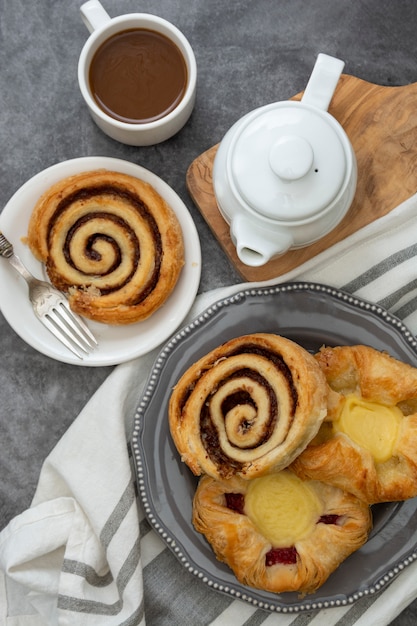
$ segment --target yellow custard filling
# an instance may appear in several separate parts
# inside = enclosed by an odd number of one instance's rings
[[[322,505],[316,494],[309,485],[290,472],[285,470],[279,473],[251,480],[245,498],[245,512],[265,538],[269,540],[274,547],[287,547],[304,538],[312,532],[318,519],[322,513]]]
[[[343,432],[353,441],[370,452],[376,462],[385,462],[393,455],[403,414],[397,406],[387,406],[361,398],[353,394],[349,394],[345,398],[340,415],[333,425],[335,432]]]

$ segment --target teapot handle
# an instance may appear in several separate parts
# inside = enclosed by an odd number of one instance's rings
[[[302,97],[302,102],[323,110],[327,111],[345,64],[342,60],[320,53],[317,58],[313,70]]]

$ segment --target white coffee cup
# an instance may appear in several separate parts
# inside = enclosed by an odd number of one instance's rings
[[[177,133],[187,122],[194,108],[196,92],[197,70],[195,56],[191,46],[186,38],[177,27],[166,20],[154,15],[142,13],[127,14],[112,18],[108,14],[98,0],[90,0],[80,7],[82,19],[91,34],[81,51],[78,67],[78,80],[81,93],[89,109],[91,116],[101,130],[110,137],[122,143],[135,146],[144,146],[157,144],[168,139]],[[96,52],[101,45],[112,36],[118,33],[134,29],[144,29],[160,33],[172,41],[180,51],[184,59],[187,70],[187,81],[184,94],[176,107],[164,116],[153,121],[134,123],[118,120],[106,113],[97,103],[91,92],[89,76],[90,64]]]

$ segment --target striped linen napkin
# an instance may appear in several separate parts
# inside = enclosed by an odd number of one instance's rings
[[[68,626],[217,626],[309,626],[388,625],[417,595],[417,560],[402,571],[391,583],[351,604],[317,611],[270,613],[256,606],[214,591],[184,568],[149,525],[138,500],[127,445],[132,428],[132,420],[141,392],[158,351],[118,366],[92,398],[45,461],[31,507],[15,518],[0,534],[0,624],[7,626],[42,626],[56,624]],[[323,283],[344,290],[385,307],[404,321],[414,335],[417,331],[417,193],[390,213],[279,279],[249,285],[260,287],[296,279]],[[189,321],[214,302],[248,286],[240,284],[199,295],[188,317]]]

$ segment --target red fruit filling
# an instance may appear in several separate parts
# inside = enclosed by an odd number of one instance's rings
[[[338,520],[339,520],[340,516],[336,514],[326,514],[328,515],[324,515],[319,518],[318,523],[331,524],[337,524]]]
[[[239,493],[226,493],[225,495],[227,508],[228,508],[240,514],[244,514],[244,495]]]
[[[296,563],[297,559],[297,549],[293,546],[286,548],[272,548],[265,556],[265,565],[270,566],[278,564],[288,565]]]
[[[272,566],[278,564],[288,565],[295,564],[297,560],[297,550],[293,545],[292,547],[282,548],[272,548],[265,556],[265,566]],[[240,514],[244,514],[244,495],[239,493],[225,493],[226,507]],[[340,516],[336,514],[328,514],[320,517],[317,523],[332,524],[337,524]]]

